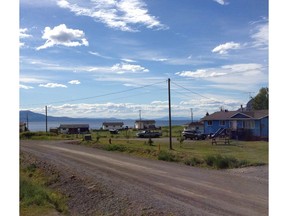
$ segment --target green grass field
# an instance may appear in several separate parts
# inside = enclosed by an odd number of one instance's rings
[[[109,131],[92,131],[91,134],[92,141],[83,141],[84,135],[70,135],[60,134],[58,135],[49,133],[47,134],[42,132],[36,133],[20,134],[21,139],[57,140],[78,140],[81,145],[103,149],[109,151],[116,151],[143,157],[154,159],[170,161],[182,163],[193,166],[214,168],[218,169],[225,168],[233,168],[268,164],[268,159],[269,143],[265,141],[241,141],[231,140],[229,145],[212,145],[211,140],[191,141],[181,141],[182,126],[172,126],[173,150],[169,150],[169,144],[168,139],[152,139],[150,143],[148,139],[136,139],[137,130],[120,131],[120,134],[110,134]],[[168,137],[168,127],[162,127],[162,138]]]

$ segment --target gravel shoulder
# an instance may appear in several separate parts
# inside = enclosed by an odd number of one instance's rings
[[[173,163],[138,158],[121,154],[114,153],[68,144],[62,141],[20,141],[20,152],[25,155],[25,163],[33,163],[45,170],[48,174],[59,173],[59,180],[50,186],[65,194],[68,198],[69,215],[268,215],[268,166],[252,167],[234,170],[225,170],[221,171],[201,169]]]

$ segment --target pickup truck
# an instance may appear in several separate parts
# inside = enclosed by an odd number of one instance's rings
[[[200,131],[192,130],[184,130],[182,133],[183,138],[186,140],[186,139],[197,140],[205,140],[207,136],[206,135],[201,133]]]
[[[135,135],[137,135],[137,137],[142,138],[157,138],[163,135],[162,134],[161,132],[154,132],[146,130],[144,131],[139,132]]]

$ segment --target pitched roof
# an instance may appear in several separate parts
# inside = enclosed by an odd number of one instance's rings
[[[119,125],[123,126],[125,124],[122,122],[103,122],[102,125]]]
[[[89,124],[60,124],[60,128],[89,128]]]
[[[205,121],[212,120],[222,120],[241,119],[261,119],[270,115],[268,110],[255,110],[253,111],[219,111],[207,116],[203,117],[201,120]]]
[[[140,122],[148,124],[155,124],[156,121],[154,120],[136,120],[135,123],[139,123]]]

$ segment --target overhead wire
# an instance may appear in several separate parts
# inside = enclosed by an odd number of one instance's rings
[[[223,103],[219,100],[216,100],[212,98],[207,97],[199,93],[193,91],[180,85],[176,83],[171,81],[171,83],[183,89],[199,96],[203,98],[217,102]]]
[[[98,95],[87,97],[73,99],[57,101],[39,103],[27,105],[20,105],[20,107],[40,105],[53,104],[64,103],[78,101],[86,100],[96,98],[104,97],[112,95],[119,94],[132,91],[139,89],[146,88],[152,86],[153,86],[166,82],[166,80],[164,81],[158,82],[141,86],[125,90],[114,92],[104,94],[100,95]]]

